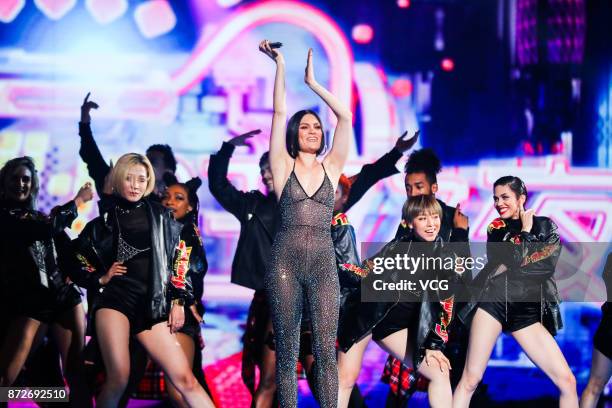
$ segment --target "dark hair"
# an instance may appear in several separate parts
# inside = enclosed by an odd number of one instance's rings
[[[261,156],[259,160],[259,164],[260,170],[264,165],[265,163],[269,164],[269,151],[265,151]]]
[[[301,120],[307,114],[314,115],[321,126],[322,137],[321,141],[321,145],[315,154],[320,155],[325,151],[325,139],[321,120],[317,113],[312,110],[306,109],[308,110],[301,110],[295,113],[289,120],[286,131],[286,147],[289,154],[292,158],[297,158],[299,151],[299,128]]]
[[[424,173],[428,181],[432,185],[437,183],[437,175],[441,170],[442,167],[439,159],[433,150],[425,147],[424,149],[418,150],[411,153],[406,163],[404,170],[406,175],[417,173]]]
[[[517,198],[524,194],[527,199],[528,192],[524,183],[520,178],[510,175],[502,177],[495,181],[493,185],[493,189],[498,186],[503,186],[507,185],[510,189],[512,191],[516,194]]]
[[[24,166],[29,169],[32,175],[30,194],[30,199],[28,205],[28,209],[35,209],[36,200],[38,195],[40,185],[37,173],[33,159],[27,156],[14,158],[6,162],[0,170],[0,198],[6,198],[7,178],[20,166]]]
[[[197,192],[202,183],[201,179],[198,177],[191,178],[191,179],[184,183],[179,182],[174,174],[165,173],[163,177],[165,183],[167,187],[172,187],[170,186],[177,185],[183,187],[187,192],[187,196],[189,204],[193,209],[185,217],[193,216],[192,221],[197,223],[199,210],[199,198]]]
[[[176,172],[177,163],[172,150],[170,146],[166,144],[156,144],[149,146],[146,152],[147,156],[152,152],[158,152],[162,154],[165,167],[172,171],[172,173]]]

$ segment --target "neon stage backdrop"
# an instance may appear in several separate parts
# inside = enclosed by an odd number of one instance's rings
[[[200,223],[211,269],[206,278],[205,300],[210,310],[204,332],[206,341],[205,362],[220,401],[246,394],[240,385],[239,366],[240,334],[251,292],[229,284],[229,271],[239,229],[238,222],[222,210],[206,189],[208,158],[232,135],[260,127],[263,131],[249,149],[237,149],[229,169],[232,182],[240,189],[262,188],[256,161],[267,148],[272,102],[273,64],[256,49],[262,38],[283,41],[287,67],[288,108],[292,111],[308,107],[322,112],[325,129],[333,125],[331,116],[302,82],[307,48],[314,48],[316,77],[354,109],[356,116],[355,141],[346,173],[351,175],[389,150],[402,131],[418,129],[431,101],[432,73],[392,73],[376,54],[353,56],[355,44],[349,37],[350,30],[334,20],[321,9],[305,3],[290,1],[251,2],[241,6],[237,0],[174,2],[156,0],[137,2],[122,0],[39,0],[4,1],[0,5],[0,162],[19,155],[33,155],[41,176],[40,209],[45,210],[72,198],[88,174],[78,156],[79,138],[77,131],[80,103],[88,91],[101,108],[92,113],[94,135],[107,161],[129,151],[143,152],[151,143],[169,143],[173,148],[179,163],[178,178],[202,177]],[[612,170],[603,168],[573,168],[564,156],[484,158],[476,165],[445,167],[439,178],[440,198],[452,206],[459,203],[470,218],[472,240],[486,240],[486,224],[495,217],[491,197],[492,181],[509,173],[523,178],[532,193],[528,206],[556,221],[565,241],[609,243],[612,237]],[[405,196],[401,174],[377,184],[348,215],[362,241],[384,241],[393,236]],[[558,338],[582,386],[588,374],[590,343],[598,317],[597,304],[565,306],[566,327]],[[493,380],[533,371],[532,365],[509,338],[501,337],[491,362]],[[370,401],[382,402],[385,392],[378,380],[385,356],[373,346],[369,349],[360,382]],[[519,387],[526,395],[511,394],[513,398],[532,398],[555,394],[551,384],[537,377],[538,386]],[[76,233],[96,214],[96,205],[89,205],[72,227]],[[509,398],[510,392],[499,386],[501,398]],[[468,148],[471,142],[457,143],[457,148]],[[426,133],[420,143],[427,146]]]

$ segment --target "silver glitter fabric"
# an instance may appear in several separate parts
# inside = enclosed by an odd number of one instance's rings
[[[335,345],[338,319],[339,297],[339,285],[335,262],[335,256],[331,235],[331,224],[334,201],[333,186],[326,173],[323,182],[317,191],[309,197],[292,170],[279,200],[280,225],[273,244],[270,264],[266,276],[266,284],[271,308],[276,345],[276,377],[280,407],[297,407],[297,385],[296,366],[299,349],[300,327],[303,303],[306,298],[310,308],[313,331],[313,345],[315,384],[320,405],[325,408],[337,407],[338,380]]]

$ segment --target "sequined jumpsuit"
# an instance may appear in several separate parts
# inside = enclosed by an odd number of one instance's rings
[[[282,192],[279,202],[280,223],[272,248],[271,260],[266,276],[266,288],[269,296],[275,334],[277,359],[276,366],[276,377],[280,407],[297,407],[297,388],[296,365],[299,349],[301,315],[304,299],[308,301],[312,321],[315,385],[320,405],[324,407],[336,408],[337,402],[338,382],[335,347],[340,293],[331,233],[331,224],[334,202],[334,190],[331,182],[323,167],[325,175],[322,184],[312,196],[308,196],[293,169]]]

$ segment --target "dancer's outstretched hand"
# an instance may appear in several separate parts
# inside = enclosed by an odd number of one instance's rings
[[[264,40],[260,42],[259,46],[259,50],[268,56],[277,63],[277,64],[281,62],[284,63],[284,58],[281,52],[277,49],[271,49],[269,40]]]
[[[238,146],[248,146],[247,141],[249,139],[255,135],[261,133],[261,129],[256,129],[240,135],[236,136],[229,140],[228,139],[228,143],[233,145],[237,147]]]
[[[401,154],[412,148],[417,141],[421,130],[417,130],[412,137],[408,138],[407,139],[408,131],[406,131],[400,136],[396,142],[395,147]]]
[[[314,75],[313,58],[313,51],[311,47],[308,52],[307,59],[307,64],[306,64],[304,80],[307,85],[311,86],[317,83]]]
[[[89,101],[88,99],[90,95],[90,91],[86,96],[81,107],[81,122],[84,123],[90,123],[91,119],[90,114],[91,109],[98,109],[99,105],[93,101]]]

